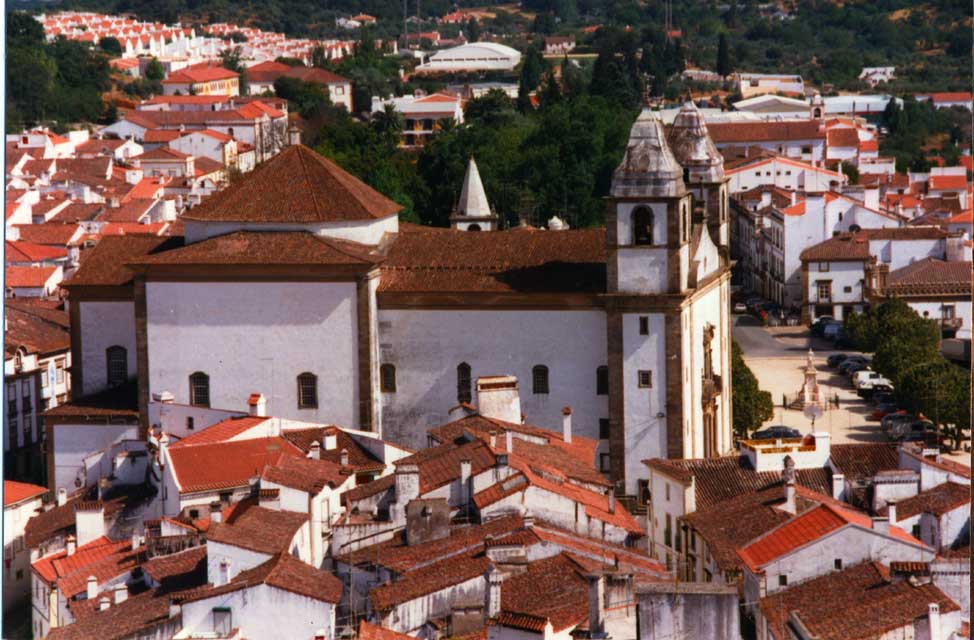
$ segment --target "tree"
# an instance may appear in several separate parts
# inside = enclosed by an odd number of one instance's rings
[[[324,47],[321,45],[317,45],[312,49],[311,58],[311,67],[330,69],[331,65],[327,57]]]
[[[157,58],[153,57],[148,64],[146,68],[145,75],[146,79],[153,81],[160,81],[164,79],[165,75],[164,68]]]
[[[732,377],[732,402],[733,428],[737,439],[744,439],[748,437],[750,431],[757,429],[773,416],[774,408],[770,392],[760,390],[757,379],[744,360],[742,350],[736,341],[732,341],[731,373]]]
[[[516,114],[513,102],[502,89],[492,89],[480,97],[473,98],[467,102],[464,111],[465,121],[472,124],[476,123],[485,127],[498,128],[510,122]]]
[[[719,38],[717,54],[716,71],[722,77],[728,77],[734,70],[729,51],[726,33],[721,31]]]
[[[952,449],[957,450],[965,436],[965,431],[970,431],[970,401],[971,379],[970,371],[949,362],[942,357],[938,356],[931,360],[920,363],[906,370],[902,375],[896,391],[897,398],[903,407],[916,415],[923,415],[942,428],[945,436],[952,442]]]
[[[482,35],[482,31],[479,22],[475,17],[471,17],[466,24],[467,32],[467,38],[469,42],[475,42],[479,41]]]
[[[117,57],[122,55],[123,51],[120,41],[114,37],[109,36],[101,39],[99,42],[99,48],[109,55]]]
[[[544,68],[544,62],[539,49],[536,45],[532,44],[522,58],[522,65],[519,79],[518,98],[518,108],[523,112],[527,112],[531,107],[530,95],[539,85]]]
[[[396,139],[402,131],[404,123],[402,114],[398,112],[393,104],[386,104],[383,109],[372,114],[370,119],[373,129],[381,136],[390,136]]]
[[[847,176],[849,185],[858,185],[860,176],[857,166],[848,161],[842,161],[841,164],[842,171],[846,177]]]
[[[248,95],[249,89],[247,79],[246,67],[242,63],[242,48],[238,46],[222,51],[220,54],[222,65],[225,69],[239,74],[239,91],[240,95]]]
[[[8,48],[16,45],[39,46],[44,43],[45,37],[42,24],[31,15],[25,12],[18,11],[7,14],[6,32]]]

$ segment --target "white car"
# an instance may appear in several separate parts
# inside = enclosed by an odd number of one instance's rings
[[[856,389],[867,389],[879,385],[886,385],[892,387],[892,382],[887,378],[883,377],[880,373],[870,370],[863,370],[855,373],[853,377],[853,383]]]
[[[733,313],[747,313],[747,305],[742,302],[736,302],[733,307]]]

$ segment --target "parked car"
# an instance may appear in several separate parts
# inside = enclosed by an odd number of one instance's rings
[[[938,433],[933,423],[928,420],[920,419],[914,420],[903,420],[894,422],[888,434],[891,439],[895,441],[903,441],[909,438],[913,438],[908,441],[915,441],[928,442],[935,446],[943,443],[943,436]]]
[[[802,437],[801,432],[796,429],[787,427],[783,425],[776,425],[754,432],[749,439],[759,440],[785,438],[798,438]]]
[[[888,393],[893,391],[893,387],[892,384],[881,383],[877,384],[873,383],[869,384],[867,380],[867,385],[862,386],[857,389],[857,394],[864,399],[869,400],[879,393]]]
[[[811,326],[810,332],[813,337],[822,337],[825,327],[830,323],[836,322],[832,316],[820,316]]]
[[[846,374],[850,377],[850,381],[853,376],[858,372],[869,368],[870,365],[867,363],[861,362],[853,363],[846,368]]]
[[[873,396],[871,400],[874,405],[877,405],[885,403],[893,403],[896,401],[895,394],[890,391],[877,391]]]
[[[835,368],[849,357],[849,355],[844,353],[838,353],[829,355],[826,361],[828,366],[832,368]]]
[[[884,432],[889,432],[893,425],[902,421],[911,422],[917,418],[904,410],[899,410],[885,415],[881,420],[881,426]]]
[[[873,387],[877,385],[885,385],[892,388],[892,382],[877,372],[870,369],[864,369],[855,373],[852,377],[852,382],[857,389],[864,387]]]
[[[857,355],[850,355],[837,366],[838,371],[843,374],[847,374],[849,368],[854,364],[864,364],[868,365],[870,361],[865,356]]]
[[[915,429],[911,431],[898,441],[901,442],[917,442],[922,443],[925,447],[938,448],[945,444],[946,440],[944,435],[933,429],[931,424],[931,428]]]
[[[733,312],[739,314],[746,313],[748,309],[747,305],[743,302],[736,302],[733,307]]]
[[[870,416],[876,420],[882,420],[883,418],[896,412],[898,408],[895,402],[887,401],[878,404]]]
[[[829,322],[824,325],[822,333],[822,338],[829,340],[835,340],[839,338],[843,329],[843,325],[838,322]]]

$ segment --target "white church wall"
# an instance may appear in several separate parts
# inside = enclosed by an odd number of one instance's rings
[[[134,303],[130,301],[83,301],[79,303],[81,345],[81,365],[83,373],[82,389],[78,395],[86,395],[104,389],[107,385],[107,362],[106,349],[116,345],[124,347],[127,351],[128,375],[133,378],[136,374],[137,368],[136,337]]]
[[[396,365],[397,392],[381,394],[386,438],[406,446],[425,447],[427,428],[448,422],[448,410],[457,404],[457,365],[464,361],[471,366],[473,384],[479,376],[507,374],[517,375],[522,411],[529,423],[561,432],[561,409],[567,405],[573,407],[573,433],[592,438],[599,438],[599,418],[608,418],[608,395],[596,395],[596,369],[607,364],[606,319],[602,310],[519,310],[515,311],[465,310],[403,310],[379,309],[380,362]],[[532,367],[538,364],[548,366],[550,393],[532,394]]]
[[[656,457],[666,457],[666,365],[665,316],[659,313],[649,314],[623,314],[623,384],[624,410],[626,418],[626,467],[627,493],[635,494],[637,479],[645,475],[645,469],[640,460]],[[639,371],[651,371],[651,387],[640,387]],[[648,317],[648,335],[640,335],[640,317]]]
[[[307,231],[319,236],[351,241],[371,245],[378,244],[386,233],[394,233],[398,231],[398,215],[393,215],[381,219],[365,221],[340,221],[314,224],[304,223],[278,223],[202,222],[185,220],[185,236],[188,244],[242,230],[263,231]]]
[[[355,283],[269,283],[205,282],[201,283],[151,282],[146,286],[149,352],[149,392],[170,391],[178,404],[189,404],[189,375],[199,370],[210,375],[210,406],[223,407],[241,406],[252,392],[266,395],[268,415],[351,426],[358,426],[356,291]],[[318,375],[318,409],[297,409],[297,376],[304,371]]]

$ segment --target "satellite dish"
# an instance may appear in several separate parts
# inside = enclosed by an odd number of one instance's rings
[[[812,428],[814,429],[815,422],[817,418],[821,417],[824,413],[822,408],[816,405],[810,405],[804,408],[804,415],[812,421]]]

